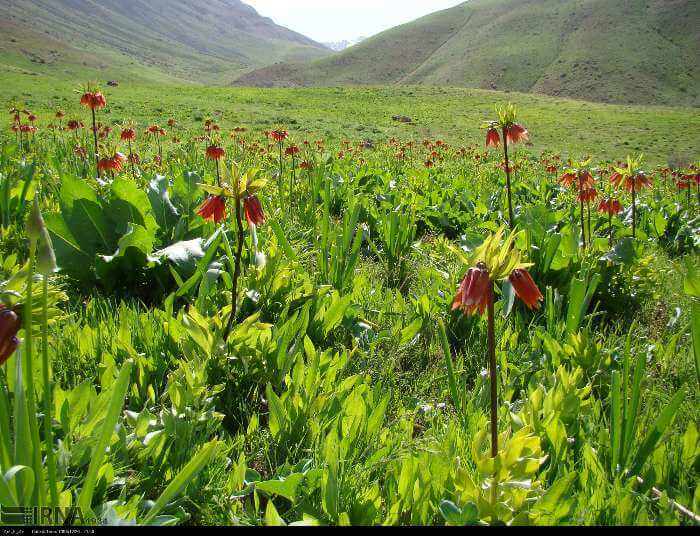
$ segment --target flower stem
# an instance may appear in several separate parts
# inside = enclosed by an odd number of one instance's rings
[[[497,370],[495,340],[495,323],[494,300],[494,292],[493,283],[489,283],[487,312],[488,334],[488,348],[490,381],[490,393],[491,413],[490,417],[491,425],[491,454],[494,459],[498,455],[498,401]]]
[[[282,182],[283,180],[283,160],[282,153],[283,145],[281,141],[278,145],[279,147],[279,165],[278,188],[278,192],[280,201],[282,200],[283,188]]]
[[[232,288],[232,307],[230,316],[223,336],[224,342],[226,342],[232,330],[237,311],[238,283],[241,271],[241,262],[244,240],[244,235],[241,214],[240,200],[237,195],[235,202],[235,214],[238,232],[237,249],[235,259],[235,264]],[[237,187],[238,189],[238,180]]]
[[[290,209],[290,213],[293,208],[293,204],[294,200],[293,197],[294,186],[296,181],[295,172],[295,157],[296,156],[292,155],[292,167],[290,179],[290,189],[289,193]]]
[[[132,174],[134,179],[136,179],[135,170],[135,165],[133,155],[132,144],[131,140],[128,141],[129,145],[129,160],[131,164]]]
[[[24,316],[25,344],[25,353],[24,378],[27,392],[26,397],[30,432],[33,446],[32,453],[35,478],[35,484],[32,494],[32,500],[35,505],[40,506],[45,504],[44,488],[41,481],[42,477],[41,442],[39,437],[36,404],[33,358],[33,344],[32,321],[33,301],[32,297],[33,291],[33,281],[35,265],[36,240],[30,239],[30,254],[27,281],[27,296],[25,301]]]
[[[587,212],[588,234],[589,240],[592,245],[592,237],[591,216],[591,212],[590,201],[588,201],[587,204]]]
[[[633,238],[636,238],[636,188],[634,184],[633,183],[632,190],[632,226]]]
[[[585,250],[587,246],[586,235],[585,218],[584,207],[584,203],[582,195],[583,187],[583,182],[581,176],[581,172],[579,172],[579,188],[581,224],[581,228],[583,249]]]
[[[48,353],[48,277],[44,275],[43,282],[43,304],[42,327],[42,361],[44,392],[44,438],[46,446],[46,457],[48,470],[50,498],[51,498],[50,504],[53,508],[58,506],[58,491],[56,473],[56,466],[53,445],[52,414],[53,388],[50,377],[50,371]]]
[[[510,230],[514,230],[514,219],[512,203],[511,177],[511,173],[509,161],[508,145],[507,136],[507,131],[505,127],[503,129],[503,142],[505,162],[506,181],[507,189],[508,202],[509,218],[509,224]]]
[[[92,122],[93,128],[92,126],[94,141],[95,164],[96,166],[96,176],[99,177],[99,170],[97,167],[99,159],[99,154],[98,141],[96,123],[96,116],[95,109],[91,107],[92,118]]]

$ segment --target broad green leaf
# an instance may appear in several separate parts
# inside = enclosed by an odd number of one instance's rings
[[[322,480],[322,505],[325,512],[333,519],[337,518],[338,514],[338,484],[336,474],[334,469],[329,467],[324,474]]]
[[[443,500],[440,504],[440,510],[443,517],[448,524],[454,526],[459,526],[463,525],[462,520],[462,511],[456,504],[451,501]]]
[[[693,346],[694,359],[696,370],[696,376],[700,385],[700,303],[695,302],[692,306],[691,330],[692,334]]]
[[[119,239],[117,251],[112,256],[104,255],[99,256],[107,263],[113,262],[116,258],[124,257],[129,248],[133,248],[140,252],[145,258],[150,254],[153,248],[154,237],[143,227],[137,224],[129,223],[127,227],[127,233]]]
[[[544,516],[546,525],[553,525],[557,524],[570,515],[574,508],[576,503],[573,497],[570,496],[569,491],[577,476],[576,472],[572,472],[554,482],[540,500],[532,507],[532,513]]]
[[[200,190],[197,185],[203,181],[197,173],[186,171],[181,174],[183,175],[176,176],[173,182],[173,196],[181,207],[182,206],[192,208],[191,206],[200,194]],[[187,215],[190,211],[186,211]]]
[[[272,501],[268,501],[264,518],[264,522],[265,526],[286,526],[286,524],[276,509]]]
[[[40,448],[39,444],[34,446],[30,430],[27,397],[22,367],[22,348],[19,347],[14,357],[15,363],[14,421],[14,462],[16,467],[25,467],[29,468],[33,465],[33,458],[32,453],[34,448]],[[14,494],[19,504],[29,504],[33,493],[34,479],[34,474],[31,468],[29,472],[23,471],[16,480]]]
[[[608,261],[620,264],[631,265],[638,257],[636,242],[632,237],[625,237],[618,242],[611,251],[606,254],[603,258]]]
[[[328,335],[332,330],[340,324],[352,300],[352,296],[350,295],[341,298],[336,294],[334,293],[333,298],[333,302],[329,309],[326,312],[323,318],[323,327],[324,335]]]
[[[123,235],[127,232],[128,223],[138,224],[146,229],[150,235],[155,236],[159,227],[154,217],[150,201],[147,194],[137,186],[135,182],[125,177],[115,179],[111,187],[112,198],[106,212],[116,232]]]
[[[294,504],[296,503],[298,495],[298,488],[304,479],[304,475],[300,473],[294,473],[283,479],[260,482],[256,485],[256,489],[270,495],[278,495],[284,497]]]
[[[156,175],[156,177],[149,182],[147,194],[150,201],[153,214],[160,228],[165,229],[173,227],[178,219],[179,215],[177,210],[171,201],[168,189],[170,184],[166,176]]]
[[[571,280],[569,296],[569,303],[567,311],[567,321],[566,325],[568,333],[576,333],[579,329],[592,300],[594,294],[601,280],[601,276],[598,272],[589,277],[589,273],[584,272],[575,277]]]
[[[418,334],[420,332],[423,325],[423,321],[420,317],[413,320],[413,322],[406,327],[401,331],[400,345],[405,345],[412,341]]]
[[[114,250],[114,245],[119,234],[108,222],[95,192],[86,182],[76,178],[65,176],[63,180],[60,194],[61,210],[66,222],[76,238],[82,250],[93,254],[99,252],[107,253]]]
[[[73,234],[62,214],[49,214],[44,218],[52,240],[58,265],[62,272],[66,273],[80,280],[89,280],[94,258],[95,251],[84,251],[81,246],[78,240]]]
[[[204,246],[205,252],[204,256],[198,262],[195,272],[178,290],[175,297],[181,297],[188,294],[206,274],[213,259],[217,252],[223,236],[223,229],[219,228]]]
[[[286,421],[285,412],[280,399],[274,392],[271,385],[268,383],[266,390],[266,395],[268,402],[270,414],[269,415],[269,430],[273,438],[277,437],[280,432],[284,430]]]
[[[684,289],[685,293],[696,298],[700,298],[700,281],[694,260],[690,257],[688,257],[685,262],[686,270],[686,276],[684,280]]]
[[[149,261],[159,263],[166,259],[174,264],[180,271],[188,277],[192,275],[195,271],[198,263],[205,255],[203,248],[205,244],[203,238],[193,239],[195,240],[177,242],[165,248],[155,252],[149,257]]]

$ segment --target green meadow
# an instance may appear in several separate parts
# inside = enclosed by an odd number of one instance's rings
[[[482,122],[492,116],[494,105],[512,101],[518,106],[522,119],[533,132],[531,150],[537,152],[544,150],[559,152],[574,158],[591,157],[602,160],[623,159],[629,153],[644,153],[650,164],[666,164],[670,157],[679,156],[692,160],[700,150],[700,110],[696,108],[610,105],[524,94],[453,88],[400,87],[268,89],[228,87],[175,86],[169,85],[147,86],[126,82],[115,88],[106,88],[105,93],[115,102],[101,120],[115,124],[127,118],[135,119],[143,128],[152,123],[164,124],[173,117],[185,131],[191,131],[206,117],[216,119],[224,129],[242,126],[263,130],[283,125],[300,138],[319,137],[332,140],[381,141],[391,137],[407,140],[442,138],[454,145],[482,144]],[[72,82],[2,70],[0,74],[0,102],[7,108],[13,103],[22,103],[48,119],[60,108],[71,117],[80,113],[74,97],[82,79]],[[392,121],[393,115],[406,115],[414,121],[410,125]]]

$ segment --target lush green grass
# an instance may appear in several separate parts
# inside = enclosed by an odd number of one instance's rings
[[[678,154],[693,162],[700,153],[700,109],[608,105],[522,94],[451,88],[424,88],[420,87],[271,89],[182,86],[151,86],[124,84],[117,88],[104,88],[110,104],[106,111],[99,114],[101,120],[112,124],[125,119],[136,119],[142,127],[154,122],[164,124],[168,118],[175,118],[180,124],[175,133],[199,129],[203,118],[213,117],[226,129],[242,125],[261,130],[279,126],[287,128],[298,138],[315,138],[383,141],[392,136],[405,140],[442,137],[454,145],[483,144],[482,121],[494,118],[494,105],[510,101],[518,105],[523,123],[530,129],[533,151],[551,150],[575,157],[591,156],[603,160],[623,159],[629,153],[644,153],[651,164],[665,164],[671,155]],[[19,102],[40,114],[44,123],[50,122],[57,108],[66,111],[69,117],[86,117],[86,112],[80,109],[74,83],[9,71],[0,67],[0,83],[5,89],[0,99],[3,108]],[[395,114],[409,115],[415,122],[407,125],[391,121]]]
[[[163,521],[196,524],[445,524],[484,523],[601,525],[692,523],[651,492],[652,484],[686,506],[698,511],[698,375],[690,335],[692,297],[685,295],[686,261],[697,256],[696,197],[689,203],[658,180],[639,197],[638,239],[632,239],[626,215],[614,218],[615,251],[608,251],[608,218],[592,212],[592,246],[579,247],[576,194],[560,186],[538,156],[518,147],[513,199],[523,232],[516,247],[533,263],[530,272],[546,295],[541,311],[530,311],[518,302],[509,316],[499,295],[496,314],[502,473],[493,496],[486,443],[477,440],[487,429],[489,392],[485,377],[486,322],[451,311],[453,295],[467,268],[457,246],[472,248],[504,222],[504,178],[496,151],[485,159],[470,150],[463,157],[438,145],[417,148],[410,159],[396,160],[396,146],[384,143],[335,158],[344,138],[366,133],[347,126],[384,121],[372,135],[439,135],[439,131],[391,124],[385,116],[400,103],[420,120],[450,113],[434,103],[468,104],[469,131],[482,142],[477,122],[499,98],[516,98],[528,112],[521,118],[536,134],[538,118],[581,105],[534,97],[453,90],[353,90],[253,90],[121,87],[107,94],[111,105],[98,118],[178,119],[182,143],[165,142],[162,166],[154,162],[154,148],[141,136],[137,142],[143,165],[97,182],[73,154],[74,135],[41,130],[23,149],[0,145],[0,282],[15,276],[4,299],[25,300],[26,220],[29,196],[37,192],[62,271],[50,281],[67,292],[45,346],[35,338],[35,355],[46,348],[55,381],[54,443],[47,442],[45,428],[19,452],[45,453],[57,448],[57,477],[66,494],[79,495],[95,453],[95,437],[105,431],[109,450],[96,468],[99,479],[87,502],[104,522],[145,520],[150,506],[201,451],[213,453],[203,471],[192,472],[162,509]],[[259,169],[268,182],[258,193],[268,218],[255,234],[267,261],[254,264],[252,229],[247,225],[240,244],[231,211],[219,227],[195,215],[205,194],[197,183],[217,181],[214,162],[204,159],[200,120],[212,111],[224,127],[247,124],[246,147],[267,143],[260,130],[276,123],[295,128],[295,137],[328,132],[327,150],[301,149],[315,170],[292,175],[288,158],[278,178],[277,151],[251,151],[225,138],[227,156]],[[34,108],[84,114],[66,83],[53,88],[14,87]],[[617,465],[613,430],[622,430],[614,409],[622,401],[610,391],[619,376],[627,387],[638,377],[640,406],[625,412],[627,457]],[[212,238],[212,245],[194,273],[176,259],[150,260],[157,249]],[[131,364],[134,369],[112,415],[118,434],[101,425],[115,382]],[[601,283],[586,306],[571,283],[595,274]],[[220,338],[234,298],[240,306],[231,339]],[[0,395],[18,405],[17,386],[0,373]],[[17,438],[12,415],[0,414],[5,443]],[[676,395],[679,406],[653,436],[655,422]],[[241,278],[234,293],[233,274],[237,244],[243,248]],[[442,153],[439,164],[427,171],[422,162],[431,150]],[[42,397],[36,410],[41,425],[46,406]],[[44,455],[34,465],[46,477]],[[570,321],[580,307],[581,322]],[[509,505],[494,512],[495,501]],[[627,206],[631,196],[617,192]]]
[[[11,303],[26,301],[26,218],[32,195],[38,195],[61,271],[51,279],[52,297],[58,287],[66,292],[49,330],[47,346],[35,338],[35,378],[41,378],[40,350],[46,349],[55,382],[53,444],[44,429],[12,453],[38,453],[34,465],[48,482],[47,452],[57,449],[57,477],[66,494],[79,496],[95,456],[95,437],[104,433],[109,450],[94,469],[99,476],[87,502],[104,522],[145,520],[151,504],[185,471],[187,478],[163,508],[164,522],[219,525],[305,523],[375,525],[492,523],[600,525],[693,523],[650,490],[653,485],[687,507],[699,511],[698,371],[689,326],[700,325],[697,297],[686,295],[687,262],[697,258],[700,230],[696,216],[700,199],[678,194],[655,173],[653,185],[638,196],[637,239],[631,239],[629,210],[612,220],[615,250],[608,249],[608,218],[593,211],[589,249],[580,248],[576,194],[560,185],[536,152],[544,150],[578,156],[591,152],[593,167],[631,152],[646,151],[655,164],[675,150],[697,157],[700,120],[696,109],[611,106],[535,96],[460,89],[386,88],[268,90],[167,85],[106,88],[109,107],[98,112],[100,122],[138,119],[140,133],[148,123],[177,119],[164,144],[162,164],[155,162],[156,149],[141,133],[136,143],[142,164],[98,181],[73,152],[74,134],[47,130],[56,108],[89,124],[71,82],[2,71],[7,88],[0,105],[18,102],[39,113],[39,132],[19,149],[8,130],[0,138],[0,290]],[[487,429],[489,394],[485,373],[487,322],[451,311],[455,290],[469,265],[456,252],[473,248],[505,221],[505,182],[497,150],[482,158],[482,120],[493,117],[494,103],[517,102],[534,145],[515,148],[514,203],[522,250],[545,297],[541,311],[530,311],[518,302],[508,316],[500,293],[496,309],[502,473],[493,496],[486,443],[477,440]],[[240,244],[229,199],[228,219],[215,226],[196,215],[206,194],[197,183],[217,183],[215,162],[205,159],[202,120],[212,116],[221,126],[227,157],[259,170],[268,183],[257,192],[268,218],[255,232],[245,222]],[[290,170],[290,157],[278,169],[277,150],[262,133],[274,125],[289,129],[294,140],[326,138],[325,150],[303,145],[300,157],[314,164],[313,171]],[[629,389],[638,377],[640,405],[623,413],[632,425],[622,426],[614,408],[630,397],[611,395],[617,377]],[[13,420],[24,412],[0,412],[0,458],[23,430]],[[451,146],[419,144],[399,160],[388,137],[446,139]],[[134,369],[112,415],[118,434],[101,425],[120,375]],[[0,400],[22,403],[14,382],[0,371]],[[592,275],[601,280],[588,305],[573,289]],[[230,340],[221,337],[234,298],[240,305]],[[248,125],[244,146],[227,137],[228,128]],[[241,244],[241,278],[234,292],[234,253]],[[676,396],[679,404],[653,435],[657,420]],[[188,471],[190,461],[212,451],[202,471]],[[623,461],[618,458],[614,431],[625,430]],[[407,126],[390,120],[393,113],[411,115],[416,122]],[[42,426],[46,405],[39,396],[35,413]],[[378,141],[373,147],[344,146],[368,138]],[[457,155],[454,146],[472,143],[480,147]],[[433,150],[438,154],[433,169],[423,167]],[[43,381],[36,381],[29,392],[43,395]],[[596,186],[607,193],[610,187],[602,174]],[[632,201],[628,192],[617,192],[626,207]],[[494,513],[495,501],[509,505]],[[3,369],[14,371],[16,356]],[[118,130],[105,143],[110,149]]]
[[[696,21],[700,19],[700,5],[693,0],[633,0],[629,1],[583,0],[471,0],[453,8],[435,13],[408,24],[391,29],[337,55],[301,65],[273,65],[243,76],[240,83],[259,85],[296,85],[323,86],[343,84],[357,85],[420,84],[439,86],[458,86],[540,93],[606,102],[681,105],[700,105],[700,42]]]

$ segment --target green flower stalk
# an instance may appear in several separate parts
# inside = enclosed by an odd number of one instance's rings
[[[618,187],[623,187],[631,194],[632,202],[632,236],[636,239],[637,221],[637,198],[642,189],[652,186],[652,181],[641,168],[641,164],[643,159],[643,154],[635,158],[628,156],[626,164],[620,167],[614,167],[614,171],[610,179],[612,184]]]
[[[256,242],[254,226],[264,224],[265,218],[261,204],[255,194],[267,183],[260,176],[260,171],[256,169],[251,169],[243,173],[238,163],[231,161],[230,168],[225,164],[221,167],[222,181],[221,185],[212,186],[205,184],[197,185],[211,196],[199,214],[206,218],[213,217],[215,221],[223,221],[225,216],[226,202],[234,202],[234,212],[237,234],[237,248],[233,256],[232,297],[231,312],[223,333],[223,341],[227,341],[233,328],[238,308],[238,286],[241,273],[241,264],[245,237],[243,223],[244,214]],[[219,214],[220,219],[214,214],[208,216],[207,205],[215,202],[217,206],[215,212]]]
[[[59,505],[55,455],[53,447],[53,421],[52,417],[53,389],[48,350],[49,279],[57,270],[56,260],[51,239],[45,226],[41,231],[38,248],[37,259],[37,272],[42,275],[43,283],[42,328],[42,366],[43,388],[44,420],[44,430],[46,449],[46,457],[49,480],[50,503],[54,508]]]
[[[466,265],[471,266],[460,285],[453,302],[452,311],[461,310],[465,316],[478,314],[487,316],[488,365],[489,365],[491,414],[491,454],[494,459],[498,454],[498,390],[495,327],[495,300],[494,285],[496,281],[508,281],[516,295],[531,309],[539,309],[543,300],[543,296],[527,270],[531,264],[522,262],[521,254],[515,247],[517,232],[511,232],[506,238],[505,228],[501,227],[498,232],[489,237],[474,253],[471,259],[466,259],[460,254]]]
[[[32,462],[34,473],[39,479],[42,472],[41,445],[39,434],[39,429],[37,417],[33,360],[33,327],[32,322],[33,300],[33,283],[35,268],[37,242],[40,238],[42,229],[46,227],[39,211],[38,200],[35,196],[33,207],[28,219],[26,227],[29,240],[29,262],[26,285],[26,298],[23,315],[25,338],[24,344],[25,350],[23,354],[24,360],[24,381],[27,388],[27,408],[29,420],[29,429],[34,447],[32,451]],[[44,488],[37,483],[32,492],[32,503],[38,506],[45,505]]]
[[[485,127],[487,128],[486,147],[498,147],[501,143],[501,134],[503,143],[504,161],[503,167],[506,174],[506,180],[508,204],[509,226],[511,231],[515,229],[514,212],[513,208],[511,178],[512,170],[510,162],[509,145],[514,145],[523,142],[529,141],[529,133],[524,127],[517,123],[517,112],[515,106],[509,103],[507,106],[496,106],[496,112],[499,120],[486,122]]]

